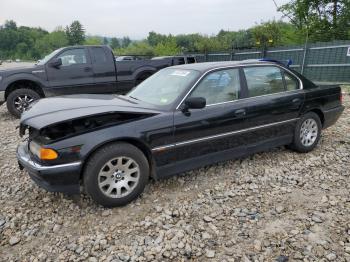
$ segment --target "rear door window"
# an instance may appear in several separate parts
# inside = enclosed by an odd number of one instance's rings
[[[92,55],[94,62],[94,63],[98,64],[102,64],[107,62],[107,57],[105,52],[103,48],[99,47],[94,47],[90,50],[92,50]]]
[[[249,97],[253,97],[271,94],[282,92],[286,91],[285,90],[282,74],[281,70],[277,67],[271,66],[260,66],[258,67],[247,67],[243,69],[245,74],[249,95]]]
[[[294,77],[290,74],[286,72],[284,72],[284,77],[286,85],[286,90],[289,91],[297,90],[299,87],[299,81]]]

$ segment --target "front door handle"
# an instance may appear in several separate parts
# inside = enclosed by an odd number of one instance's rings
[[[92,70],[92,68],[90,67],[85,67],[84,70],[86,72],[88,72]]]
[[[244,109],[241,109],[237,110],[234,112],[235,116],[245,116],[246,114],[246,110]]]

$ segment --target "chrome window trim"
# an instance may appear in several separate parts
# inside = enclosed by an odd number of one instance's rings
[[[258,126],[239,130],[230,132],[228,132],[216,135],[208,136],[196,139],[175,143],[173,144],[156,147],[152,149],[152,152],[164,151],[164,150],[181,146],[200,142],[224,137],[247,132],[261,129],[277,125],[280,125],[286,123],[294,122],[299,120],[301,118],[296,118],[288,120],[267,124]]]
[[[245,64],[239,65],[234,65],[222,67],[218,67],[207,71],[199,78],[185,95],[176,108],[176,110],[178,110],[182,104],[192,91],[199,83],[202,79],[210,73],[217,70],[226,69],[238,69],[242,67],[261,66],[274,66],[286,71],[294,77],[299,81],[299,88],[295,90],[279,92],[277,93],[269,94],[258,96],[250,97],[223,102],[214,104],[206,105],[206,107],[209,107],[215,105],[220,105],[224,103],[230,103],[244,100],[246,99],[257,98],[265,96],[269,96],[284,93],[290,92],[294,92],[299,90],[303,90],[303,83],[301,79],[291,71],[288,69],[277,64],[269,64],[265,63],[267,64],[251,64],[243,65]]]

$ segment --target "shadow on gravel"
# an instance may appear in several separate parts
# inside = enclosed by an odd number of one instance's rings
[[[9,120],[11,121],[18,120],[8,112],[6,108],[5,110],[1,110],[0,112],[0,118],[3,120],[7,120],[5,121]],[[1,109],[1,106],[0,108]]]

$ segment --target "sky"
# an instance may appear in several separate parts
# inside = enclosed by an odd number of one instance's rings
[[[54,30],[57,26],[65,26],[78,19],[86,29],[87,34],[114,37],[128,36],[134,39],[141,39],[147,37],[149,31],[165,34],[177,34],[198,33],[210,35],[217,34],[221,29],[230,30],[246,29],[260,22],[281,18],[281,14],[277,12],[273,0],[0,0],[0,25],[7,20],[15,20],[17,24],[35,27],[40,27],[50,31]],[[278,6],[289,1],[287,0],[276,0]]]

